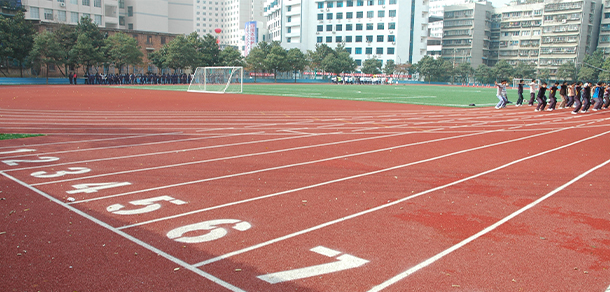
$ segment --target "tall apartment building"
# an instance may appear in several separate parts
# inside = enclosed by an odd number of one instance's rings
[[[193,10],[191,13],[194,24],[193,30],[202,36],[207,34],[211,34],[217,36],[221,47],[226,46],[233,46],[243,53],[246,49],[246,24],[254,26],[255,38],[261,40],[266,31],[264,25],[263,6],[263,0],[227,0],[223,1],[193,0],[189,1],[195,1]],[[220,33],[216,34],[216,29],[221,29]]]
[[[278,40],[285,48],[299,48],[304,51],[309,50],[315,50],[316,44],[326,44],[332,48],[343,44],[359,67],[367,59],[376,58],[385,62],[392,60],[398,63],[403,63],[407,62],[416,63],[426,54],[428,13],[428,0],[350,0],[332,1],[310,0],[266,0],[264,13],[268,28],[268,40]]]
[[[119,28],[119,0],[22,0],[22,4],[26,10],[26,19],[35,20],[39,20],[43,23],[54,23],[77,24],[81,17],[90,17],[94,23],[101,27],[110,28]]]
[[[489,65],[490,61],[491,31],[493,8],[490,2],[476,2],[467,4],[446,6],[444,12],[442,48],[442,58],[455,64],[464,63],[471,63],[474,68],[482,64]]]
[[[610,53],[610,0],[606,0],[602,2],[603,4],[603,11],[601,12],[601,16],[600,31],[598,41],[598,49],[602,49],[606,55]]]
[[[174,0],[170,1],[164,0],[118,0],[120,12],[119,21],[120,28],[124,29],[156,32],[165,33],[188,34],[194,31],[193,26],[193,9],[194,5],[193,0]]]

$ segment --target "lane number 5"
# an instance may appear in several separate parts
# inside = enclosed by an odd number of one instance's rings
[[[146,206],[138,209],[128,210],[120,210],[126,207],[120,204],[115,204],[107,207],[107,211],[115,214],[124,215],[133,215],[146,213],[151,212],[157,210],[161,208],[161,204],[155,202],[163,201],[167,201],[173,204],[180,205],[188,203],[174,198],[169,196],[160,196],[152,198],[145,199],[132,201],[128,203],[136,206]]]

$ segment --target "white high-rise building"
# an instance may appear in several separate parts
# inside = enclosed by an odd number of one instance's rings
[[[132,30],[161,32],[165,33],[188,34],[193,32],[193,18],[191,17],[193,8],[193,0],[174,0],[170,1],[164,0],[118,0],[120,12],[119,20],[120,28]]]
[[[263,0],[227,0],[223,1],[195,0],[190,0],[195,2],[194,7],[191,13],[193,21],[193,30],[202,36],[207,34],[211,34],[217,37],[221,46],[233,46],[243,53],[246,48],[245,28],[247,23],[253,24],[255,27],[256,38],[261,39],[265,31],[264,27],[263,4]],[[217,29],[219,29],[220,33],[216,33]]]
[[[77,24],[82,16],[91,18],[94,23],[101,27],[110,28],[119,28],[119,0],[56,0],[52,1],[46,0],[23,0],[22,3],[26,10],[25,17],[30,20],[39,20],[44,23],[54,23]]]
[[[317,44],[325,44],[333,48],[343,44],[359,66],[363,64],[366,59],[378,59],[386,62],[391,59],[397,63],[417,63],[426,53],[428,26],[428,0],[352,0],[332,1],[310,0],[266,0],[264,13],[267,22],[268,34],[267,39],[280,41],[285,48],[299,48],[303,51],[314,50]]]

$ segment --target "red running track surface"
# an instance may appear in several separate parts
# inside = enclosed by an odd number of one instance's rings
[[[610,110],[572,116],[568,110],[535,113],[531,107],[511,107],[502,110],[445,108],[378,103],[263,96],[199,94],[90,86],[9,86],[0,88],[0,133],[45,133],[43,137],[0,141],[1,282],[4,291],[533,291],[608,291],[610,283],[610,200],[607,175],[610,170]]]

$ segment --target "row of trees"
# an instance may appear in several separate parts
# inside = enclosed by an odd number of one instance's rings
[[[458,83],[467,83],[474,77],[477,82],[488,84],[501,80],[512,80],[512,78],[535,78],[547,81],[551,78],[551,73],[549,69],[541,69],[537,70],[531,63],[519,62],[514,66],[510,65],[506,60],[501,60],[492,67],[482,64],[475,69],[468,63],[463,63],[455,64],[441,58],[435,59],[429,56],[426,56],[413,66],[414,71],[424,76],[426,81],[433,82],[445,82],[452,81]],[[587,55],[584,60],[583,65],[579,66],[573,62],[562,63],[558,68],[553,80],[564,80],[573,81],[580,80],[587,81],[610,80],[610,57],[605,59],[603,51],[598,50],[591,54]]]

